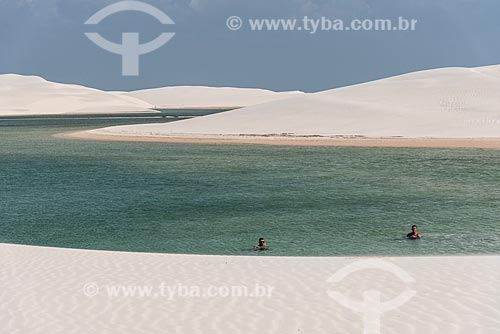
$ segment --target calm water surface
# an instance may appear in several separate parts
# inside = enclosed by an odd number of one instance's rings
[[[500,150],[414,149],[196,145],[186,144],[102,142],[56,139],[52,134],[114,125],[170,121],[162,118],[96,117],[78,117],[0,118],[0,242],[78,248],[131,251],[210,254],[318,256],[337,255],[418,255],[459,254],[500,254]],[[417,224],[424,235],[423,240],[411,241],[403,238],[412,224]],[[270,250],[256,253],[248,250],[263,235],[270,245]]]

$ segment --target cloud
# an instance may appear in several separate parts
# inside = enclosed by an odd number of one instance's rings
[[[256,12],[277,14],[282,11],[283,17],[293,15],[320,15],[348,16],[358,14],[369,10],[370,6],[368,0],[274,0],[271,2],[267,0],[253,0],[251,3],[232,0],[187,0],[190,8],[199,11],[211,8],[225,9],[230,8],[245,8],[246,11],[254,13]]]
[[[6,0],[1,2],[2,11],[7,8],[11,10],[12,12],[22,14],[28,14],[28,13],[36,19],[44,18],[45,19],[53,18],[58,16],[58,0],[18,0],[12,1]]]
[[[331,13],[337,11],[339,11],[343,13],[347,11],[356,11],[369,9],[370,6],[366,0],[348,0],[350,1],[342,0],[293,0],[294,6],[303,13],[308,14],[314,14]]]
[[[191,0],[189,4],[189,6],[193,9],[197,10],[201,10],[205,7],[206,3],[204,0]]]

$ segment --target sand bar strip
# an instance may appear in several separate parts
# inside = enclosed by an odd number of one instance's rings
[[[190,135],[162,136],[147,135],[141,136],[135,136],[114,134],[112,135],[103,134],[86,131],[65,133],[54,135],[59,138],[104,141],[139,142],[176,143],[205,144],[230,144],[259,145],[294,146],[326,146],[349,147],[383,147],[406,148],[473,148],[496,149],[500,148],[500,138],[385,138],[369,138],[363,137],[351,138],[306,136],[302,137],[296,136],[250,136],[246,135],[234,136],[225,135],[217,136]]]

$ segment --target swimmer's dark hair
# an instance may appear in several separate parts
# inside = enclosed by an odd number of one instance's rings
[[[418,228],[417,225],[412,225],[411,229],[412,228],[413,229],[414,228]]]
[[[259,242],[263,241],[265,239],[263,238],[259,238]]]

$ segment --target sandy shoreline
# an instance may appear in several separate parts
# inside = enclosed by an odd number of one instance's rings
[[[231,144],[260,145],[293,146],[325,146],[348,147],[366,147],[411,148],[473,148],[496,149],[500,149],[500,138],[398,138],[350,138],[312,137],[270,136],[230,136],[226,135],[216,136],[198,136],[194,135],[162,136],[128,136],[116,134],[110,135],[98,133],[94,133],[90,131],[78,131],[58,134],[54,136],[58,138],[104,141],[139,142],[174,143],[211,144]]]
[[[362,313],[348,308],[337,297],[342,295],[354,301],[363,301],[366,290],[379,291],[381,303],[390,303],[402,294],[410,297],[404,303],[382,314],[379,333],[496,333],[500,331],[500,256],[407,257],[365,258],[330,257],[295,257],[182,255],[81,250],[0,244],[0,316],[5,331],[11,333],[134,333],[252,333],[362,333],[365,325]],[[246,288],[250,294],[223,294],[233,287]],[[144,294],[130,292],[141,287]],[[216,292],[209,295],[205,291]]]

